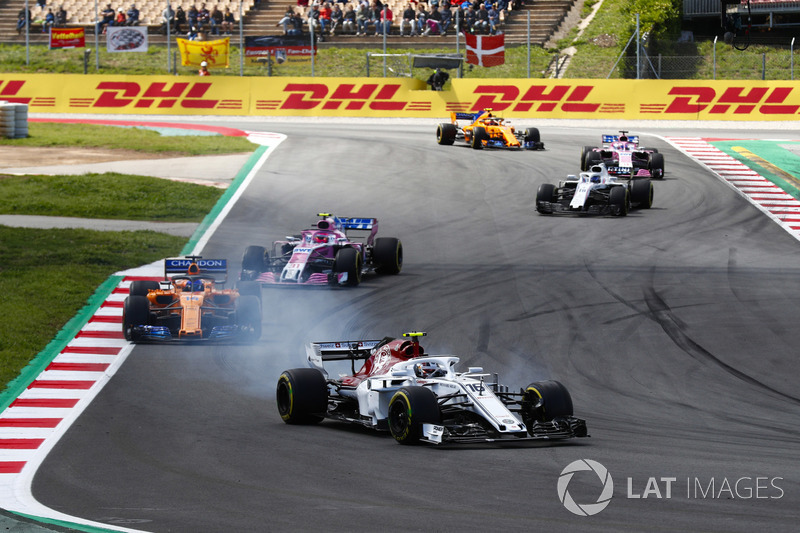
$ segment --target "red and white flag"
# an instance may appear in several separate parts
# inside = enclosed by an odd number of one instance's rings
[[[492,35],[476,35],[465,32],[467,56],[467,63],[480,66],[489,67],[496,66],[504,64],[504,34]]]

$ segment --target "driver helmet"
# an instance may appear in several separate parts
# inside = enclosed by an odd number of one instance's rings
[[[601,179],[599,174],[593,174],[590,179],[591,182],[594,183],[600,183]]]
[[[427,362],[421,362],[414,365],[414,371],[416,376],[422,378],[427,378],[438,377],[443,375],[441,368],[435,363],[429,361]]]
[[[324,234],[315,234],[313,238],[314,242],[317,243],[327,243],[328,241],[328,236]]]
[[[194,281],[193,286],[193,291],[196,292],[202,292],[204,289],[204,284],[202,280],[198,279]]]

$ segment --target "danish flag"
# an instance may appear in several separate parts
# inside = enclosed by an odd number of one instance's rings
[[[504,34],[492,35],[477,35],[465,32],[466,47],[467,53],[467,63],[480,66],[489,67],[496,66],[504,64]]]

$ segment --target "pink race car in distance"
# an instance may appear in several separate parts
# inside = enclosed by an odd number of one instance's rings
[[[265,285],[282,286],[355,286],[360,283],[362,275],[369,272],[381,274],[397,274],[402,270],[403,250],[401,240],[391,237],[376,237],[378,229],[378,220],[373,218],[339,218],[327,213],[318,213],[319,219],[311,229],[302,230],[301,235],[287,236],[285,240],[274,241],[270,250],[260,246],[248,246],[243,254],[241,281],[257,281]],[[354,240],[347,233],[352,231],[359,231],[367,233],[365,238]]]

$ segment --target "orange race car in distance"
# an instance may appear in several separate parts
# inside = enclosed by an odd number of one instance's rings
[[[540,140],[539,130],[535,128],[528,128],[524,130],[518,130],[503,119],[494,115],[489,108],[475,113],[461,113],[451,112],[451,123],[440,123],[437,128],[437,142],[441,145],[452,145],[457,140],[463,140],[474,149],[493,148],[515,148],[533,150],[544,150],[544,145]],[[469,124],[462,127],[458,125],[458,120],[470,120]]]
[[[199,340],[232,340],[255,341],[261,336],[261,317],[260,284],[240,281],[237,289],[224,289],[227,273],[227,261],[223,259],[203,259],[199,256],[188,256],[184,258],[165,258],[165,281],[136,280],[131,283],[129,295],[124,302],[122,328],[126,340],[134,342],[142,341]]]

